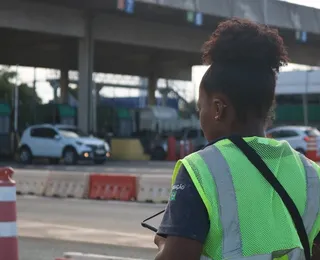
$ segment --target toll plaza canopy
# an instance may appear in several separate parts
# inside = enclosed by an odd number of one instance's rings
[[[155,93],[157,78],[191,80],[191,66],[201,64],[201,47],[220,21],[233,16],[242,17],[277,27],[284,39],[292,62],[311,65],[319,65],[320,55],[318,48],[320,40],[320,10],[294,5],[280,1],[267,1],[266,7],[263,0],[141,0],[112,0],[2,0],[0,4],[0,30],[2,37],[0,44],[0,64],[54,68],[61,70],[61,96],[66,97],[69,70],[79,70],[79,106],[78,121],[82,130],[86,131],[92,117],[92,72],[99,72],[136,75],[148,77],[148,104],[155,104]]]

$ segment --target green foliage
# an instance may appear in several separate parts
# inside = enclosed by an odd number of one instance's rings
[[[17,77],[17,73],[6,69],[0,69],[0,101],[5,102],[11,105],[12,105],[12,98],[14,94],[14,89],[16,85],[15,82]],[[20,105],[29,104],[33,102],[33,98],[35,98],[36,103],[39,104],[41,103],[41,100],[36,93],[33,93],[33,89],[26,84],[24,83],[23,83],[18,86],[19,88],[19,103]]]

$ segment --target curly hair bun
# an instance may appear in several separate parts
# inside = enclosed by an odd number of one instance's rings
[[[234,18],[226,21],[219,24],[217,28],[203,47],[203,62],[208,65],[215,63],[227,65],[228,64],[237,64],[244,66],[257,67],[271,69],[274,71],[279,72],[280,67],[285,65],[289,62],[286,49],[284,45],[283,40],[276,30],[264,25],[258,24],[245,19]]]

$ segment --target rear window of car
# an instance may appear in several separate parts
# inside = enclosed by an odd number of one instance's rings
[[[306,135],[311,137],[320,136],[320,133],[318,129],[314,128],[310,128],[310,129],[305,130]]]

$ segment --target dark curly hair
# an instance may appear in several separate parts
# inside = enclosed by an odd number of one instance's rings
[[[202,79],[201,87],[202,85],[208,94],[219,92],[225,94],[231,101],[236,111],[240,121],[246,121],[252,116],[260,119],[267,120],[274,103],[275,90],[277,75],[281,66],[287,65],[288,59],[287,52],[282,39],[276,30],[264,25],[258,24],[245,19],[240,19],[236,18],[220,23],[219,25],[208,41],[203,45],[203,58],[204,64],[211,65]]]

